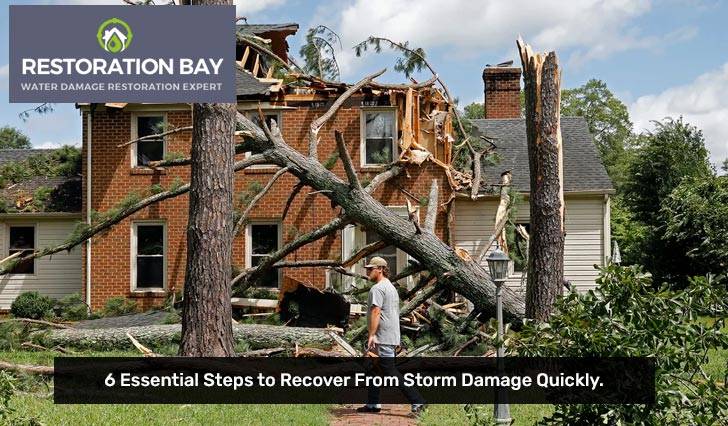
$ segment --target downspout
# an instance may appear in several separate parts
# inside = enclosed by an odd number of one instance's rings
[[[91,208],[92,196],[91,186],[92,178],[92,116],[95,108],[95,104],[91,104],[87,117],[86,163],[86,221],[89,226],[91,225],[92,207]],[[89,311],[91,310],[91,239],[86,240],[86,292],[86,301]]]
[[[603,236],[604,234],[603,248],[604,252],[602,258],[602,266],[606,266],[612,255],[611,250],[612,243],[611,242],[611,198],[609,194],[605,192],[604,196],[603,211]]]

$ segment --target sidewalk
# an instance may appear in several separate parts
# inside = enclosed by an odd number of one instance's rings
[[[330,424],[332,426],[371,426],[375,425],[398,426],[413,426],[417,424],[416,419],[410,416],[410,404],[390,405],[383,405],[381,413],[357,413],[356,408],[361,405],[349,404],[344,404],[331,410],[332,418]]]

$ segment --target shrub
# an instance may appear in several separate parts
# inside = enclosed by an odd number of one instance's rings
[[[48,297],[41,295],[36,291],[26,292],[21,294],[15,299],[11,305],[11,312],[14,316],[19,318],[40,319],[49,314],[52,314],[52,310],[54,306],[54,300]]]
[[[82,297],[78,292],[64,297],[57,302],[56,307],[56,315],[64,320],[73,321],[80,321],[88,318],[88,308]]]
[[[125,315],[138,312],[137,304],[135,301],[129,300],[122,296],[109,298],[101,312],[101,317],[112,317]]]
[[[522,356],[556,356],[567,357],[610,356],[646,356],[655,358],[656,366],[655,380],[656,398],[653,405],[557,405],[553,415],[542,421],[546,424],[716,424],[728,417],[728,395],[723,384],[718,383],[702,369],[712,349],[728,349],[728,335],[724,330],[727,298],[724,291],[703,277],[691,279],[687,290],[671,292],[665,287],[654,290],[651,276],[642,272],[641,268],[610,265],[601,270],[597,288],[585,293],[571,293],[557,300],[555,313],[548,323],[526,322],[520,333],[507,344],[509,352]],[[711,321],[698,320],[702,312],[713,312],[719,319]]]

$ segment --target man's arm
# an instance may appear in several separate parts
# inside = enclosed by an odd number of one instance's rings
[[[381,306],[372,306],[369,320],[368,329],[368,334],[367,349],[372,349],[376,342],[375,338],[375,334],[379,325],[380,320]]]

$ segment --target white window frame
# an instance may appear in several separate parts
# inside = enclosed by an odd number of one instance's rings
[[[342,259],[347,259],[352,255],[365,246],[366,238],[366,234],[360,225],[348,225],[342,232]],[[397,267],[400,272],[408,265],[410,258],[409,254],[398,248],[396,249]],[[386,207],[404,218],[408,217],[406,206],[388,206]],[[360,274],[365,274],[364,264],[364,260],[362,260],[348,269],[351,271]],[[343,276],[342,279],[344,290],[349,290],[353,287],[354,278],[349,276]],[[414,284],[413,276],[409,276],[400,281],[410,290]]]
[[[278,246],[275,250],[279,250],[283,244],[283,227],[281,221],[273,220],[253,220],[246,224],[245,233],[245,261],[246,269],[252,268],[252,226],[257,225],[276,225],[278,228]],[[266,289],[275,292],[279,291],[282,284],[283,274],[282,268],[276,268],[278,277],[278,287],[256,286],[254,288]]]
[[[12,223],[6,223],[6,233],[5,244],[6,246],[5,257],[9,256],[11,248],[10,245],[10,229],[13,227],[32,227],[34,233],[33,250],[37,250],[38,246],[38,224],[34,222],[16,222]],[[38,265],[36,261],[38,259],[33,259],[33,274],[23,273],[9,273],[6,275],[19,278],[36,276],[38,273]]]
[[[168,125],[168,117],[166,111],[155,112],[153,111],[146,111],[142,112],[133,112],[131,115],[131,140],[138,139],[138,117],[157,117],[161,116],[163,119],[164,128],[166,129]],[[131,145],[131,168],[147,168],[149,167],[137,163],[137,141]],[[162,136],[163,152],[163,159],[167,152],[167,136]]]
[[[132,222],[131,231],[131,236],[130,253],[131,257],[130,268],[131,276],[130,278],[131,292],[136,293],[159,292],[166,292],[167,287],[168,263],[168,243],[167,226],[166,222],[157,220],[141,220]],[[137,288],[137,253],[138,243],[137,232],[138,226],[162,226],[163,230],[163,280],[162,287],[157,287]]]
[[[276,123],[281,132],[283,128],[282,119],[282,110],[278,109],[263,109],[262,111],[263,115],[276,115]],[[259,164],[248,167],[248,169],[278,169],[278,166],[274,164]],[[256,110],[247,110],[243,112],[247,118],[251,119],[251,116],[256,115],[257,117],[258,111]],[[248,151],[245,154],[245,158],[248,159],[252,156],[252,152]]]
[[[393,121],[394,126],[392,140],[392,158],[394,162],[399,156],[398,125],[397,107],[362,107],[360,111],[360,164],[362,168],[381,168],[387,165],[387,163],[366,163],[366,114],[372,112],[388,112],[392,113],[394,118]]]

